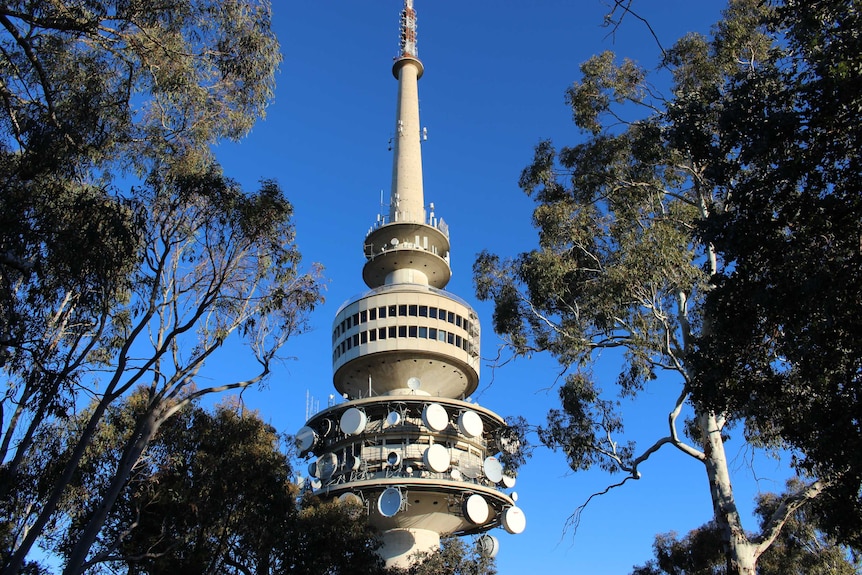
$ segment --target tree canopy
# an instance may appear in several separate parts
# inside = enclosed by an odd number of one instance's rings
[[[0,367],[7,385],[2,396],[2,436],[0,440],[0,522],[3,526],[2,572],[16,573],[35,543],[51,526],[110,407],[139,385],[147,386],[146,403],[115,460],[110,483],[95,494],[87,524],[69,553],[66,573],[80,573],[123,486],[161,425],[197,396],[265,381],[288,338],[303,329],[305,316],[320,299],[317,269],[303,273],[294,240],[291,205],[275,182],[263,180],[258,190],[249,193],[224,174],[209,149],[221,139],[243,137],[270,102],[280,56],[267,0],[179,0],[167,3],[119,0],[20,2],[0,6],[0,352]],[[94,402],[59,472],[36,490],[22,481],[25,461],[40,457],[38,429],[45,424],[64,424],[89,402]],[[248,354],[247,373],[201,386],[205,365],[225,344]]]
[[[655,77],[666,76],[670,89],[661,91],[650,73],[636,62],[605,52],[581,64],[582,77],[565,94],[574,120],[585,136],[581,143],[560,148],[545,140],[536,147],[533,162],[521,173],[520,186],[537,201],[532,220],[538,231],[538,247],[510,259],[482,252],[474,267],[478,297],[495,301],[494,327],[518,356],[548,350],[567,370],[560,392],[561,408],[553,409],[538,434],[544,444],[563,451],[574,471],[598,467],[625,475],[618,485],[640,477],[645,463],[657,450],[672,447],[703,464],[714,507],[714,519],[729,573],[754,573],[755,565],[796,511],[840,487],[851,510],[859,504],[858,458],[846,457],[858,435],[859,343],[849,336],[861,316],[857,288],[860,246],[857,142],[838,127],[858,124],[858,8],[854,2],[824,0],[803,5],[793,1],[731,0],[710,37],[688,34],[667,50]],[[802,482],[776,505],[758,532],[746,530],[734,499],[724,447],[735,425],[752,447],[791,448]],[[677,385],[676,402],[669,407],[667,434],[644,447],[624,439],[624,422],[618,401],[605,390],[611,383],[622,397],[634,397],[648,387]],[[596,381],[594,374],[600,350],[620,350],[622,366],[614,382]],[[849,281],[839,286],[827,282],[832,276]],[[851,520],[845,535],[858,533]]]

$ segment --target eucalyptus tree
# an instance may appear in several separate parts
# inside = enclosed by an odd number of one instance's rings
[[[838,80],[858,81],[858,6],[837,0],[813,3],[811,16],[797,3],[732,0],[710,37],[688,34],[665,52],[660,72],[668,76],[671,91],[665,97],[640,65],[606,51],[581,64],[582,78],[566,92],[575,123],[585,135],[584,142],[558,149],[549,140],[538,144],[532,164],[523,171],[519,184],[537,203],[532,219],[539,232],[538,247],[509,260],[483,252],[474,266],[478,297],[495,302],[494,326],[517,356],[549,351],[565,367],[566,377],[560,389],[561,408],[551,410],[538,436],[546,445],[563,451],[575,472],[596,466],[624,476],[614,487],[640,478],[650,457],[661,449],[673,449],[703,466],[713,506],[713,520],[729,573],[754,574],[758,558],[775,542],[792,515],[833,489],[841,473],[810,460],[823,447],[840,453],[841,444],[816,432],[816,421],[805,427],[807,438],[788,428],[794,418],[825,411],[794,411],[794,402],[812,395],[799,406],[831,406],[854,438],[858,436],[857,401],[842,402],[839,390],[859,391],[852,378],[823,386],[801,357],[818,364],[818,348],[792,335],[790,350],[769,345],[769,337],[780,332],[788,315],[794,318],[791,300],[742,304],[732,317],[758,328],[735,340],[734,319],[721,323],[719,301],[731,307],[745,300],[752,279],[769,299],[768,287],[780,284],[788,267],[747,268],[735,246],[742,243],[751,262],[773,264],[780,258],[780,232],[791,236],[797,224],[823,208],[795,201],[773,205],[763,198],[785,199],[787,193],[823,200],[837,211],[859,205],[852,171],[843,169],[858,164],[858,147],[847,148],[844,156],[836,155],[846,138],[836,135],[836,144],[816,149],[804,137],[807,129],[823,125],[821,143],[842,124],[858,124],[860,108],[838,101],[843,115],[833,117],[827,106]],[[776,504],[757,530],[747,530],[735,499],[725,447],[734,425],[745,428],[740,434],[752,447],[794,447],[796,469],[805,480]],[[635,397],[648,386],[675,386],[675,402],[668,406],[667,432],[644,447],[625,440],[620,405],[592,375],[602,350],[620,350],[623,364],[612,384],[623,397]],[[818,327],[824,345],[839,344],[843,374],[859,374],[856,344],[820,328],[844,316],[829,309],[849,303],[858,323],[858,303],[841,288],[834,292],[820,288],[820,314],[799,322],[797,335]],[[766,257],[756,258],[761,246],[742,236],[786,209],[803,220],[762,230],[773,242]],[[849,245],[857,240],[859,220],[825,217],[817,221],[837,226],[826,238],[847,232]],[[821,175],[827,167],[846,176],[848,194],[836,194],[839,186]],[[816,244],[824,227],[814,225],[799,231],[805,245]],[[768,193],[738,202],[739,194],[751,192],[753,181]],[[766,366],[780,373],[766,383],[759,370]],[[724,229],[728,217],[751,225]],[[761,393],[782,399],[757,405]],[[774,167],[795,168],[791,178]],[[805,96],[815,99],[819,105],[806,108]],[[749,353],[734,358],[735,345]],[[774,316],[761,322],[763,308]],[[749,219],[744,210],[761,210]],[[847,87],[840,94],[859,96]],[[773,416],[774,403],[784,408]]]
[[[794,512],[774,543],[759,557],[757,571],[758,575],[858,575],[862,570],[858,559],[846,548],[825,532],[827,518],[812,506],[804,506]],[[721,532],[714,523],[710,522],[691,531],[680,539],[674,532],[657,535],[654,544],[655,558],[633,569],[632,575],[723,575],[728,572],[721,548]],[[758,494],[755,512],[761,523],[769,519],[782,497],[772,493]],[[798,490],[798,480],[792,480],[789,486],[791,491]]]
[[[3,394],[0,485],[4,573],[15,573],[51,522],[108,407],[137,385],[147,385],[148,401],[113,470],[113,480],[97,497],[90,520],[69,555],[66,573],[79,573],[86,565],[88,553],[127,477],[156,431],[184,403],[211,392],[250,386],[265,379],[288,338],[303,328],[305,315],[320,298],[316,270],[302,272],[291,222],[292,208],[275,182],[264,181],[255,192],[246,192],[222,173],[209,148],[220,139],[242,137],[269,104],[280,57],[266,0],[179,0],[165,4],[148,0],[12,1],[0,7],[0,364],[7,384]],[[36,430],[45,422],[62,422],[88,402],[94,402],[90,416],[54,481],[36,492],[20,482],[21,465],[37,448]],[[206,373],[204,364],[227,347],[245,369],[231,376]]]

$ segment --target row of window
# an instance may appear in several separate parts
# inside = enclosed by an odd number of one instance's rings
[[[468,338],[440,329],[422,326],[390,326],[361,332],[347,337],[336,346],[333,353],[333,361],[335,361],[343,354],[354,347],[379,340],[402,338],[413,338],[437,340],[460,348],[465,351],[472,352],[473,348]]]
[[[334,342],[343,334],[352,328],[367,322],[390,317],[424,317],[446,321],[469,332],[472,325],[469,320],[451,311],[431,306],[414,304],[399,304],[379,307],[361,311],[349,316],[336,326],[333,332],[332,341]]]

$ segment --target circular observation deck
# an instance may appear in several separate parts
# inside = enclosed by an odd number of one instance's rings
[[[366,263],[363,269],[363,279],[368,287],[375,288],[384,285],[394,272],[402,270],[406,273],[417,272],[427,279],[429,285],[441,289],[448,283],[451,277],[449,262],[450,246],[448,236],[438,228],[427,224],[408,222],[397,222],[383,225],[371,231],[366,238],[364,248]],[[424,283],[417,277],[416,283]]]
[[[429,286],[413,284],[397,284],[375,289],[344,305],[336,315],[332,331],[333,353],[333,383],[338,392],[352,399],[363,397],[407,393],[462,399],[475,391],[479,378],[480,326],[475,311],[461,299]],[[417,379],[418,387],[411,388],[406,382]]]

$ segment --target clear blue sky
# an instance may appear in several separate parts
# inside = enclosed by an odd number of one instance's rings
[[[499,0],[495,1],[417,0],[419,53],[427,71],[420,82],[421,116],[430,136],[423,148],[426,200],[451,227],[453,278],[447,289],[473,303],[483,324],[482,356],[494,358],[500,342],[491,329],[491,307],[475,301],[470,272],[475,255],[484,248],[508,256],[531,248],[537,240],[530,223],[532,204],[516,186],[520,171],[531,159],[533,146],[544,137],[561,144],[575,144],[579,138],[563,100],[564,91],[578,76],[578,65],[593,54],[610,49],[652,68],[659,62],[657,46],[644,25],[630,17],[613,38],[601,24],[610,0]],[[331,392],[330,325],[336,310],[345,300],[366,289],[361,279],[362,241],[378,212],[381,189],[388,198],[392,157],[386,146],[394,125],[396,83],[389,70],[397,48],[399,0],[274,0],[275,27],[284,53],[275,102],[247,140],[217,149],[227,173],[252,188],[260,178],[277,178],[295,206],[298,241],[307,263],[322,262],[328,279],[327,302],[311,317],[312,331],[291,341],[286,351],[296,359],[281,366],[265,390],[247,392],[244,399],[280,430],[293,433],[304,423],[306,391],[324,407]],[[497,560],[500,574],[541,573],[624,574],[650,557],[654,534],[673,530],[682,533],[711,519],[711,509],[703,466],[676,451],[662,451],[641,469],[644,477],[593,501],[585,511],[577,535],[566,531],[567,518],[591,495],[615,480],[599,470],[571,474],[562,455],[540,448],[522,470],[516,488],[527,517],[527,531],[514,537],[498,529],[501,547]],[[548,357],[535,357],[493,370],[484,362],[477,402],[503,415],[522,415],[534,424],[541,424],[548,409],[558,405],[554,384],[559,368]],[[665,47],[687,31],[707,32],[726,3],[714,0],[635,0],[634,6],[648,19]],[[659,380],[626,409],[628,434],[644,447],[666,431],[666,416],[677,389],[673,382]],[[758,458],[757,477],[749,467],[751,456],[740,440],[728,445],[739,503],[748,510],[756,490],[781,490],[786,471],[775,461]],[[606,360],[608,389],[616,372],[613,356]],[[226,373],[242,364],[222,366]]]

